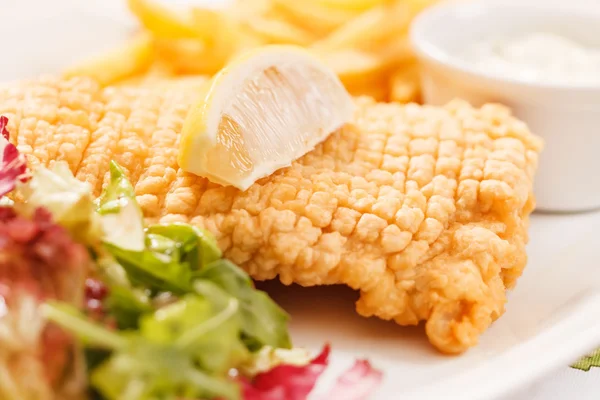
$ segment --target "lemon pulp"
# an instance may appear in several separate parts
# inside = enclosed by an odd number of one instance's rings
[[[179,163],[183,169],[206,177],[215,182],[245,189],[258,179],[286,166],[312,149],[332,132],[349,120],[352,114],[352,101],[337,77],[317,61],[308,62],[303,58],[293,58],[287,60],[283,59],[261,68],[240,80],[233,87],[221,88],[216,83],[199,107],[201,112],[191,112],[188,119],[203,119],[203,123],[188,123],[184,129],[184,136],[206,136],[210,139],[214,135],[212,142],[204,138],[200,141],[187,141],[183,147],[193,147],[198,150],[195,154],[188,148],[183,148]],[[247,72],[235,70],[223,72],[221,79],[228,80],[227,75]],[[211,127],[212,113],[218,113],[216,128]]]

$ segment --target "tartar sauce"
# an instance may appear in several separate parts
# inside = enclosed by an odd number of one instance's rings
[[[540,83],[575,84],[583,85],[600,83],[600,48],[591,48],[556,34],[539,32],[504,40],[488,40],[477,43],[469,49],[467,55],[468,61],[472,63],[480,70],[500,76],[513,78],[524,81]]]

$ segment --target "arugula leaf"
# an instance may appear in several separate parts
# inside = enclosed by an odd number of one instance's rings
[[[51,301],[43,304],[41,309],[42,313],[46,319],[55,323],[74,334],[84,343],[91,347],[103,348],[112,350],[125,348],[128,342],[120,335],[105,328],[91,321],[87,318],[76,308],[69,304],[65,303]]]
[[[138,319],[142,314],[153,311],[153,307],[151,303],[150,290],[143,287],[133,287],[125,269],[111,256],[107,254],[103,254],[97,261],[97,272],[101,282],[108,288],[108,295],[103,301],[104,310],[114,317],[119,329],[135,329],[138,325]]]
[[[219,259],[222,255],[214,239],[208,232],[186,224],[174,223],[153,225],[146,230],[144,237],[144,245],[141,250],[133,250],[116,242],[105,241],[105,247],[109,252],[123,267],[134,285],[146,286],[155,291],[170,290],[178,294],[183,294],[192,290],[190,284],[193,271],[201,268],[205,264]],[[112,199],[120,192],[131,196],[133,190],[116,164],[111,164],[111,174],[115,174],[113,181],[106,190],[100,201],[99,212],[104,212],[104,219],[116,210],[123,198],[117,196],[117,203]],[[134,199],[129,199],[129,204],[133,204]]]
[[[94,359],[91,381],[95,389],[107,400],[173,400],[183,398],[206,398],[239,399],[239,386],[228,376],[228,370],[246,364],[252,357],[251,352],[269,346],[273,348],[290,348],[290,340],[287,330],[288,315],[263,292],[256,290],[248,274],[223,258],[216,241],[208,232],[186,224],[179,223],[154,225],[144,230],[142,211],[135,199],[134,190],[120,167],[112,161],[110,168],[111,182],[95,204],[104,231],[103,248],[99,249],[98,266],[108,288],[108,295],[103,304],[124,334],[112,334],[113,353],[103,353]],[[96,332],[88,325],[86,329],[74,327],[80,330],[80,336]],[[64,319],[63,324],[73,325],[73,321]]]
[[[182,264],[178,258],[162,253],[155,252],[150,250],[138,251],[133,251],[125,249],[113,244],[105,244],[106,248],[124,268],[133,284],[143,286],[155,291],[168,290],[172,291],[177,294],[183,294],[189,291],[192,274],[192,272],[188,264]]]
[[[196,270],[209,263],[217,260],[221,258],[222,254],[213,236],[209,233],[201,229],[187,224],[179,223],[172,223],[170,224],[159,224],[151,226],[147,229],[147,236],[146,243],[147,247],[160,252],[167,252],[177,248],[180,253],[180,258],[181,262],[188,262],[192,270]]]
[[[144,235],[143,214],[135,198],[135,193],[132,186],[126,177],[121,167],[115,162],[111,160],[110,167],[110,173],[111,179],[110,183],[102,194],[97,200],[97,212],[102,216],[101,221],[104,232],[103,241],[125,250],[136,251],[142,251],[144,248]]]
[[[140,323],[140,330],[143,336],[152,342],[165,344],[172,343],[183,351],[191,355],[203,370],[218,373],[224,373],[247,358],[248,353],[240,340],[240,321],[238,311],[239,304],[237,300],[229,296],[213,285],[212,289],[217,297],[221,297],[221,304],[216,304],[212,301],[215,297],[209,299],[200,297],[196,295],[187,295],[175,303],[162,308],[152,315],[144,317]]]
[[[114,354],[91,373],[91,384],[108,400],[154,400],[158,399],[173,400],[184,398],[203,398],[210,399],[217,398],[233,400],[240,399],[239,386],[225,376],[211,376],[196,368],[192,360],[186,352],[169,344],[154,343],[139,337],[135,337],[126,351],[121,351]]]
[[[184,294],[193,290],[191,286],[192,272],[201,268],[208,262],[217,260],[221,257],[221,253],[212,237],[206,232],[187,224],[176,223],[153,225],[146,230],[145,249],[141,251],[134,251],[126,249],[116,244],[107,243],[105,247],[125,269],[132,283],[148,287],[154,291],[169,290],[179,294]]]
[[[202,358],[197,359],[206,369],[218,371],[227,368],[235,367],[248,361],[250,354],[244,343],[241,339],[242,335],[241,333],[243,320],[240,311],[240,301],[236,299],[211,282],[196,281],[197,287],[201,287],[201,295],[215,307],[222,310],[231,309],[233,303],[235,305],[236,313],[227,324],[231,324],[229,334],[225,341],[215,335],[207,336],[205,342],[202,346],[193,346],[194,340],[194,335],[201,333],[197,330],[193,331],[180,339],[182,343],[189,343],[189,346],[196,348],[195,352]],[[235,335],[234,332],[231,326],[235,326]]]
[[[246,337],[246,343],[251,350],[257,350],[266,345],[277,348],[291,348],[291,343],[287,327],[288,315],[265,293],[254,288],[251,280],[247,274],[233,263],[225,259],[222,259],[211,263],[202,270],[195,274],[195,278],[212,282],[240,301],[240,310],[242,318],[242,330]],[[203,291],[202,287],[196,282],[193,287],[200,293]]]
[[[42,309],[45,317],[71,332],[90,348],[112,350],[112,355],[100,354],[95,362],[101,361],[91,372],[91,383],[108,400],[133,400],[176,399],[184,397],[239,399],[239,387],[226,374],[230,368],[240,362],[245,350],[239,339],[239,317],[237,313],[238,301],[221,291],[219,301],[227,301],[226,307],[216,307],[207,299],[194,295],[188,295],[175,303],[143,316],[138,331],[113,332],[89,320],[72,306],[62,303],[45,303]]]
[[[105,305],[115,318],[117,325],[120,329],[137,329],[139,318],[144,314],[152,311],[153,309],[148,296],[144,294],[141,290],[123,286],[111,286]]]
[[[159,398],[175,399],[179,397],[209,398],[216,397],[231,399],[239,399],[239,389],[235,383],[227,379],[227,373],[231,367],[241,362],[247,353],[239,338],[240,334],[240,325],[237,300],[229,296],[212,284],[207,284],[212,286],[213,296],[209,299],[192,294],[186,295],[176,302],[161,308],[153,313],[146,314],[140,319],[139,330],[133,334],[130,344],[125,351],[119,351],[92,372],[92,384],[108,399],[132,399],[147,400]]]

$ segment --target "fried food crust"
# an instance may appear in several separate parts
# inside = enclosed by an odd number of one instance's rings
[[[542,143],[502,105],[487,105],[478,110],[459,100],[442,107],[376,103],[368,98],[356,98],[357,109],[353,125],[332,134],[321,146],[286,168],[258,182],[244,193],[180,171],[177,164],[178,133],[198,87],[192,82],[101,88],[91,80],[47,78],[35,81],[23,82],[0,89],[0,113],[9,117],[12,136],[20,151],[27,155],[32,166],[50,165],[56,160],[66,160],[78,178],[91,184],[97,196],[108,181],[109,160],[114,159],[124,167],[136,190],[138,200],[149,222],[185,221],[211,230],[228,258],[245,268],[256,280],[279,278],[284,284],[317,285],[345,284],[361,293],[356,308],[361,315],[396,321],[399,325],[415,325],[424,320],[429,341],[444,353],[459,353],[476,344],[480,334],[503,313],[507,289],[512,287],[525,266],[528,217],[533,208],[532,181]]]

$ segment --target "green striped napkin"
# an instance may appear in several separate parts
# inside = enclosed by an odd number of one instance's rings
[[[593,367],[600,367],[600,349],[599,349],[589,355],[584,357],[572,365],[570,366],[573,368],[585,371],[589,371]]]

